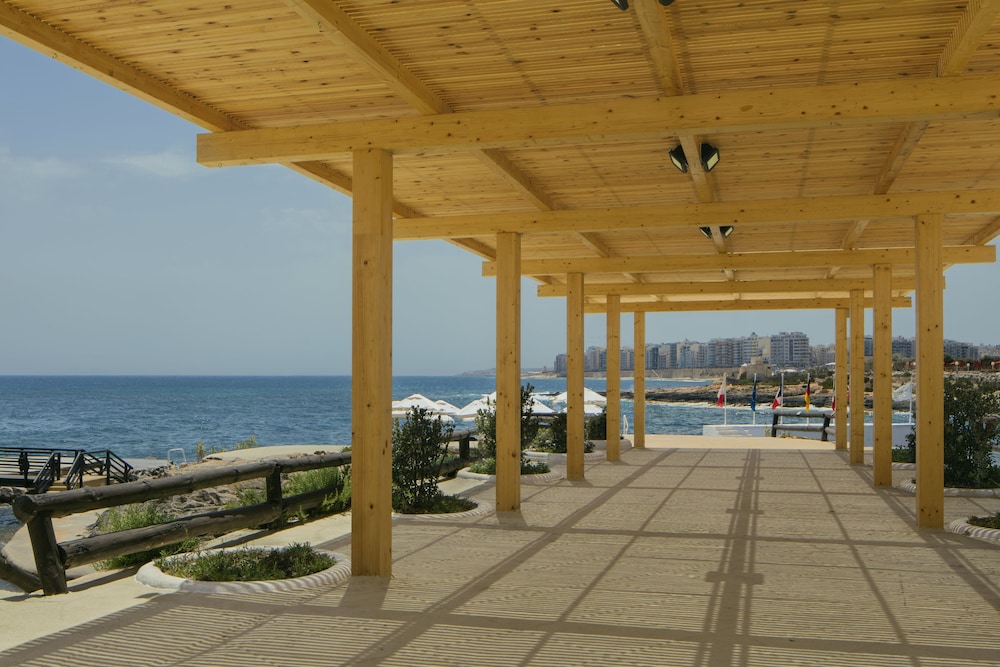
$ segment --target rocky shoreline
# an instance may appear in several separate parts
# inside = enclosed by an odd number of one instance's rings
[[[647,402],[687,402],[716,404],[720,385],[716,384],[690,387],[660,388],[647,390],[645,394]],[[752,385],[727,385],[726,394],[726,403],[731,406],[745,406],[749,405],[753,390]],[[805,407],[805,383],[792,385],[786,384],[784,390],[784,407]],[[813,407],[823,408],[830,407],[834,392],[823,388],[817,383],[811,383],[810,388],[810,402]],[[769,407],[778,387],[758,385],[757,396],[757,406]],[[633,399],[634,395],[632,391],[621,391],[622,398]],[[870,395],[866,395],[866,403],[870,404]]]

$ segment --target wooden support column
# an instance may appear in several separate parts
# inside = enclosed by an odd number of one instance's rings
[[[875,486],[892,486],[892,344],[891,265],[880,264],[873,267],[873,351],[874,355],[873,408],[873,480]]]
[[[584,344],[584,275],[580,273],[567,274],[567,452],[567,479],[580,480],[584,478]]]
[[[607,300],[607,338],[606,361],[607,424],[606,443],[606,457],[608,461],[616,461],[620,459],[620,432],[621,416],[620,383],[621,376],[620,357],[620,295],[608,295]]]
[[[915,229],[916,259],[916,347],[917,374],[916,445],[917,484],[916,497],[918,526],[942,529],[944,512],[944,473],[943,450],[944,431],[943,322],[943,216],[939,214],[917,216]]]
[[[391,576],[392,559],[391,542],[391,461],[392,343],[392,158],[390,153],[377,149],[356,150],[353,155],[353,178],[352,397],[352,575],[357,576]]]
[[[634,369],[633,412],[633,446],[637,448],[645,448],[646,380],[645,353],[645,312],[635,312],[633,324],[634,330]]]
[[[497,393],[496,416],[496,501],[497,511],[514,511],[520,508],[521,410],[521,361],[520,346],[521,312],[520,302],[521,262],[520,235],[503,231],[497,235],[497,297],[496,338],[497,352],[496,375]]]
[[[850,351],[850,432],[850,464],[864,464],[864,418],[865,396],[864,367],[864,322],[863,291],[854,289],[850,294],[850,332],[851,336]]]
[[[848,423],[847,414],[849,401],[848,400],[848,308],[837,308],[836,313],[835,346],[835,380],[834,395],[836,400],[835,413],[835,430],[836,436],[835,449],[840,450],[846,450],[848,441]]]

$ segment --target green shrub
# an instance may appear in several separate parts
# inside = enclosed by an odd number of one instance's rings
[[[909,447],[893,447],[891,451],[891,458],[892,462],[905,463],[915,463],[915,450]]]
[[[161,509],[153,502],[141,503],[110,508],[100,515],[94,527],[95,534],[104,534],[145,527],[165,523],[175,519],[175,516]],[[193,550],[200,544],[200,539],[190,538],[168,546],[110,558],[93,564],[99,569],[116,569],[141,565],[158,557]]]
[[[393,507],[396,511],[407,512],[432,505],[442,494],[437,484],[453,430],[450,426],[445,426],[441,418],[432,418],[428,411],[422,408],[411,408],[405,419],[393,421],[392,454]]]
[[[990,418],[1000,413],[1000,382],[992,379],[976,379],[965,377],[946,377],[944,385],[944,482],[946,487],[975,488],[987,488],[1000,486],[1000,469],[994,463],[991,455],[994,447],[1000,444],[1000,424]],[[916,435],[912,431],[907,437],[908,446],[916,460]]]
[[[496,475],[496,459],[491,457],[478,460],[469,466],[470,471],[477,474]],[[544,462],[521,459],[520,475],[539,474],[550,472],[549,466]]]
[[[586,418],[584,424],[584,433],[585,439],[592,440],[607,440],[607,413],[605,407],[600,414]]]
[[[316,491],[325,490],[329,492],[316,512],[323,514],[343,512],[351,507],[351,479],[349,466],[339,466],[314,469],[291,474],[287,480],[282,483],[282,496],[286,497]]]
[[[287,579],[305,576],[328,569],[337,563],[333,557],[316,551],[308,544],[297,543],[281,549],[264,549],[251,547],[201,554],[196,557],[171,559],[159,558],[155,563],[159,569],[169,575],[192,580],[217,582],[238,581],[259,581]]]
[[[987,528],[996,529],[1000,530],[1000,510],[995,515],[980,517],[971,517],[966,521],[971,525]]]
[[[483,458],[496,457],[496,404],[488,400],[486,409],[479,410],[475,421],[477,428],[477,449]],[[521,387],[520,394],[521,420],[520,434],[521,438],[520,447],[522,452],[531,446],[538,435],[540,428],[540,420],[531,411],[533,387],[530,383]]]

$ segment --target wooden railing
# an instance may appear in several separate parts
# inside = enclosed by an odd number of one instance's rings
[[[330,491],[322,490],[282,498],[281,474],[348,464],[351,460],[351,453],[333,453],[257,462],[155,479],[147,479],[110,486],[81,488],[58,494],[20,496],[13,501],[14,514],[27,525],[40,584],[45,595],[67,593],[66,568],[176,543],[192,537],[221,534],[274,521],[282,517],[318,506]],[[57,543],[52,522],[53,518],[189,493],[201,489],[265,478],[265,502],[255,505],[179,518],[166,523],[78,539],[63,543]]]
[[[775,408],[773,412],[773,420],[771,430],[771,436],[776,438],[779,431],[790,432],[811,432],[820,433],[821,441],[828,441],[830,422],[835,413],[830,409],[819,409],[807,410],[803,408]],[[806,420],[806,423],[789,423],[789,420]],[[809,419],[818,419],[822,423],[809,423]]]

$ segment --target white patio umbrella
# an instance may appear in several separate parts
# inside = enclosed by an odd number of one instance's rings
[[[449,415],[454,415],[459,412],[459,408],[442,399],[434,402],[436,407],[434,411],[438,414]]]
[[[584,404],[595,404],[602,405],[606,403],[606,398],[595,391],[585,387],[583,395]],[[554,397],[552,401],[556,403],[567,403],[568,392],[562,392]]]
[[[436,410],[438,406],[434,401],[418,393],[416,393],[405,398],[392,402],[392,408],[393,412],[400,411],[406,412],[415,407],[425,409],[432,412]]]
[[[485,396],[471,402],[457,411],[454,416],[457,418],[466,419],[474,419],[480,410],[489,409],[494,402],[494,401]]]
[[[533,415],[550,415],[557,413],[552,408],[546,405],[536,398],[532,397],[531,401],[531,411]]]
[[[585,403],[583,407],[584,415],[589,416],[594,415],[598,415],[602,413],[604,409],[603,407],[592,403]],[[563,408],[560,412],[562,413],[566,413],[567,408]]]

